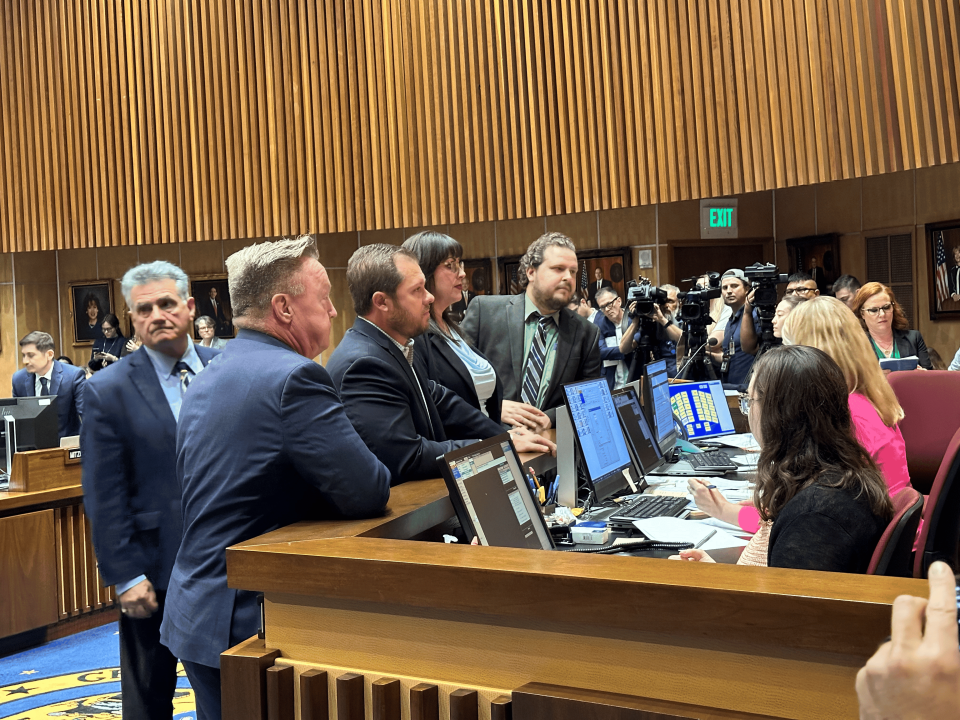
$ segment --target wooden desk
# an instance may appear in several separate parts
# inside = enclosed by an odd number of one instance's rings
[[[113,588],[103,588],[96,564],[87,520],[84,512],[80,462],[70,460],[67,450],[57,448],[15,454],[9,490],[0,492],[0,639],[69,620],[112,606],[115,601]]]
[[[332,717],[353,717],[350,702],[385,703],[408,718],[437,717],[418,713],[435,702],[450,709],[443,717],[478,717],[499,719],[513,696],[524,718],[655,718],[667,715],[637,715],[637,707],[678,717],[855,718],[857,713],[853,681],[857,670],[889,632],[890,605],[898,594],[926,595],[926,583],[916,580],[678,562],[631,557],[597,556],[409,541],[454,516],[441,480],[408,483],[394,488],[386,516],[373,520],[300,523],[227,549],[229,586],[265,593],[266,639],[252,640],[222,655],[224,718],[265,718],[268,701],[275,710],[300,704],[300,718],[317,717],[322,704]]]

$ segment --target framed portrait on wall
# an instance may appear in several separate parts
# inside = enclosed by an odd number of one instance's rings
[[[71,314],[73,320],[74,336],[74,344],[81,345],[93,344],[95,340],[103,336],[101,326],[105,315],[109,313],[115,314],[113,298],[113,280],[97,280],[95,281],[77,281],[69,283],[70,290]]]
[[[927,225],[926,230],[928,241],[930,263],[928,268],[930,296],[930,312],[931,320],[960,319],[960,220]]]
[[[195,301],[196,307],[195,320],[205,316],[214,321],[216,337],[226,339],[235,337],[235,328],[232,322],[232,307],[230,301],[228,282],[226,273],[196,277],[191,279],[191,294]],[[195,324],[194,329],[194,338],[200,340]]]
[[[626,283],[633,278],[632,253],[629,248],[600,250],[578,250],[577,255],[579,266],[575,289],[587,297],[591,304],[596,307],[594,299],[597,291],[603,287],[612,287],[623,300],[626,296]],[[516,294],[520,292],[519,277],[520,257],[500,259],[500,289],[502,294]]]
[[[463,319],[467,306],[474,296],[481,295],[493,294],[493,287],[492,264],[490,258],[483,259],[463,260],[466,276],[464,280],[461,300],[453,304],[450,309],[458,323]]]
[[[840,277],[839,236],[835,233],[786,239],[790,261],[789,274],[804,271],[811,275],[814,280],[821,295],[826,295],[835,280]]]

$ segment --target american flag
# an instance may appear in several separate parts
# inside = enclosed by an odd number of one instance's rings
[[[587,272],[587,265],[584,259],[582,262],[582,268],[580,286],[582,292],[586,291],[589,285],[588,277]]]
[[[947,260],[944,247],[943,236],[943,232],[941,231],[937,235],[936,250],[936,279],[937,309],[940,310],[942,302],[950,298],[949,292],[948,279]]]

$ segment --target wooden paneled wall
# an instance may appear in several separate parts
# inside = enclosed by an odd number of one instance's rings
[[[782,188],[960,161],[960,2],[953,0],[277,0],[13,0],[0,5],[0,247],[4,252],[353,231],[546,216]]]
[[[54,509],[55,548],[57,568],[57,602],[59,619],[64,620],[111,606],[117,601],[114,586],[105,587],[98,569],[91,536],[90,526],[82,503]]]

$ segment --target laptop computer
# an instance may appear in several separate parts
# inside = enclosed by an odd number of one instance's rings
[[[655,431],[663,462],[651,469],[644,468],[644,474],[651,475],[680,476],[702,474],[713,475],[736,471],[737,467],[726,454],[719,452],[685,454],[678,462],[671,462],[680,433],[674,418],[674,409],[671,399],[672,387],[669,383],[665,361],[662,360],[646,365],[644,395],[649,408],[645,408],[647,419],[654,419],[650,425]]]
[[[670,397],[672,409],[684,426],[688,440],[706,439],[736,433],[734,424],[721,381],[715,381],[670,384]]]
[[[481,545],[551,550],[555,547],[539,506],[531,491],[509,434],[505,433],[450,452],[437,458],[451,501],[467,538],[477,537]]]

